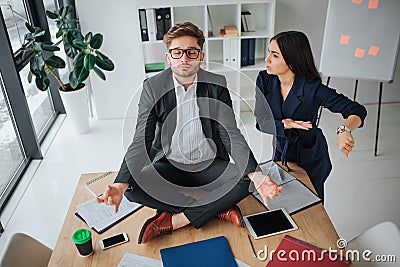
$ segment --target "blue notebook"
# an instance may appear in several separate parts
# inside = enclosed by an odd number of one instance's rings
[[[180,266],[191,267],[213,267],[217,266],[232,267],[237,267],[237,265],[226,238],[223,236],[200,241],[163,249],[160,250],[163,264],[164,267],[176,267]]]

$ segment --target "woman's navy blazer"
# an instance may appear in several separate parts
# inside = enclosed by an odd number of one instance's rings
[[[358,115],[362,121],[361,127],[367,114],[365,107],[330,88],[322,84],[320,79],[316,79],[312,80],[296,75],[293,85],[285,101],[283,101],[280,91],[280,81],[276,75],[270,75],[264,70],[259,73],[256,82],[256,98],[255,113],[258,130],[274,135],[274,143],[275,147],[274,158],[275,161],[282,161],[285,165],[286,161],[295,162],[306,171],[316,189],[319,196],[323,199],[323,184],[327,178],[330,172],[332,167],[329,156],[327,143],[321,129],[316,126],[319,107],[322,106],[335,113],[341,113],[344,119],[351,115]],[[288,118],[293,120],[310,121],[314,127],[308,130],[294,129],[285,130],[282,120]]]

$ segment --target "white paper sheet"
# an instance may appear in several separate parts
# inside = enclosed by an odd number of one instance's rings
[[[114,213],[114,206],[108,206],[103,203],[97,203],[96,199],[92,199],[86,202],[77,205],[77,209],[79,214],[85,221],[89,227],[92,227],[99,231],[105,228],[113,223],[117,221],[131,212],[141,207],[141,205],[135,202],[131,202],[124,196],[117,213]]]

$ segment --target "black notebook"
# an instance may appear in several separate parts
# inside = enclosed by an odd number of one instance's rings
[[[321,199],[312,191],[305,185],[300,181],[290,174],[277,164],[271,160],[266,163],[259,166],[264,174],[269,176],[274,182],[283,187],[283,192],[273,200],[268,198],[268,206],[265,207],[269,210],[273,210],[281,208],[284,208],[289,214],[293,214],[305,209],[316,204],[321,203]],[[256,189],[252,194],[263,204],[264,204],[261,196]]]

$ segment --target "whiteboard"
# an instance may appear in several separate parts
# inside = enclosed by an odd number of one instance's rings
[[[393,80],[397,58],[399,44],[400,30],[400,0],[329,0],[319,71],[325,76],[384,81],[389,81]]]

